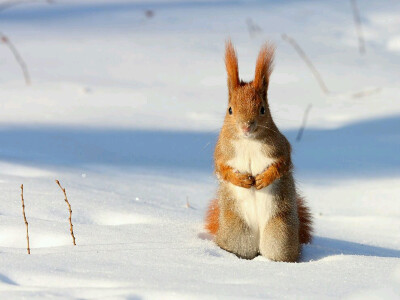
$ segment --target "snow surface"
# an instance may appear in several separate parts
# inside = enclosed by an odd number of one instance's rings
[[[21,72],[8,48],[0,45],[0,293],[1,299],[29,298],[94,299],[238,299],[292,298],[305,299],[400,299],[400,141],[399,68],[400,4],[396,1],[359,1],[367,52],[360,56],[350,1],[107,1],[59,0],[53,4],[34,3],[22,5],[0,12],[0,31],[8,35],[27,63],[32,79],[32,86],[25,86]],[[270,89],[270,105],[275,120],[293,145],[298,186],[308,201],[315,218],[315,237],[313,243],[305,246],[300,263],[276,263],[260,257],[250,261],[239,259],[217,247],[203,229],[203,218],[208,201],[213,198],[217,184],[212,172],[212,152],[226,107],[226,78],[223,61],[224,41],[230,36],[238,50],[241,78],[251,79],[259,46],[267,39],[277,43],[277,58]],[[296,39],[324,78],[330,93],[323,93],[309,70],[291,46],[280,37],[283,32]],[[69,232],[68,211],[55,179],[59,179],[66,189],[73,211],[72,217],[77,246],[73,246]],[[23,183],[32,254],[26,254],[25,226],[21,216],[20,183]],[[304,111],[309,104],[313,105],[302,141],[295,142]],[[246,23],[249,18],[262,29],[250,36]],[[152,18],[145,18],[146,9],[155,12]]]

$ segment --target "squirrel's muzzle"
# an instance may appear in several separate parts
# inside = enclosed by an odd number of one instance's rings
[[[249,134],[253,132],[255,130],[256,126],[256,122],[255,121],[251,121],[249,122],[243,123],[241,126],[241,128],[244,134]]]

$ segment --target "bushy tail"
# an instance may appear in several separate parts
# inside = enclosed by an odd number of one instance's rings
[[[305,244],[310,243],[312,239],[312,217],[308,207],[305,204],[304,199],[299,196],[297,198],[297,207],[300,226],[299,227],[299,237],[300,243]],[[219,212],[218,199],[213,199],[210,203],[206,216],[205,225],[206,230],[211,234],[214,235],[217,233],[219,226]]]
[[[301,244],[307,244],[311,242],[312,238],[312,216],[309,209],[306,205],[303,198],[299,196],[297,196],[297,208],[299,220],[299,240]]]
[[[205,227],[207,231],[213,235],[217,233],[219,226],[219,212],[218,199],[215,199],[210,202],[208,210],[206,216],[206,220]]]

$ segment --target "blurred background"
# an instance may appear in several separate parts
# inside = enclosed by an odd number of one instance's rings
[[[316,150],[327,164],[335,163],[346,169],[351,161],[359,171],[399,171],[400,162],[397,155],[388,156],[398,145],[399,114],[400,8],[398,1],[261,1],[38,1],[17,1],[0,2],[0,30],[3,37],[0,49],[0,96],[1,100],[0,121],[2,125],[0,154],[5,157],[31,162],[36,160],[71,161],[70,151],[52,152],[60,143],[49,134],[54,130],[75,141],[74,149],[90,161],[98,157],[97,164],[109,160],[135,163],[147,159],[156,163],[169,164],[170,159],[182,166],[211,164],[210,155],[225,113],[227,100],[226,77],[223,58],[225,41],[231,37],[238,51],[240,75],[243,80],[252,80],[256,57],[261,45],[268,40],[277,45],[276,62],[269,93],[271,110],[278,127],[286,131],[293,142],[305,120],[307,129],[299,138],[310,145],[306,148],[314,160]],[[164,153],[151,150],[165,145]],[[17,145],[29,146],[29,154]],[[91,139],[83,148],[81,139]],[[182,131],[192,134],[181,137]]]
[[[155,298],[164,299],[167,294],[173,299],[236,297],[283,298],[336,298],[366,299],[370,295],[383,299],[398,297],[400,282],[400,85],[400,2],[396,0],[285,1],[237,0],[116,0],[0,0],[0,287],[3,297],[35,297],[97,298],[107,296],[124,299]],[[214,197],[217,184],[213,174],[213,150],[227,107],[227,92],[224,59],[225,40],[232,39],[238,53],[240,78],[253,80],[257,54],[262,44],[269,41],[276,45],[276,59],[269,90],[269,103],[274,121],[292,144],[296,182],[310,205],[315,220],[315,237],[313,243],[304,247],[302,264],[274,264],[260,258],[250,262],[242,261],[220,249],[203,232],[203,217],[209,201]],[[77,247],[72,249],[67,223],[67,212],[62,194],[53,179],[59,179],[67,191],[72,207]],[[25,185],[26,209],[31,232],[32,261],[26,255],[25,229],[21,215],[20,183]]]

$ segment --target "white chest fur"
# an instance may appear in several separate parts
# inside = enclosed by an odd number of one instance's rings
[[[274,183],[267,187],[260,190],[257,190],[253,187],[249,189],[239,187],[229,183],[229,186],[236,200],[238,212],[240,213],[245,221],[255,232],[257,234],[263,229],[268,221],[274,214],[276,207],[275,200],[272,191]],[[255,176],[261,173],[270,165],[275,161],[269,157],[264,144],[256,140],[243,138],[233,142],[235,153],[234,158],[227,162],[229,166],[242,173],[249,173]]]

